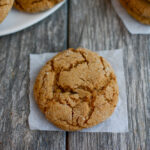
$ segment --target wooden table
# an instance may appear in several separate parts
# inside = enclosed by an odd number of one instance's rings
[[[127,30],[113,9],[110,0],[69,0],[64,6],[55,13],[39,23],[25,30],[8,36],[0,37],[0,150],[150,150],[150,70],[150,35],[131,35]],[[34,131],[30,131],[28,123],[29,107],[29,53],[38,53],[60,51],[69,47],[76,48],[80,46],[95,50],[102,50],[109,49],[124,48],[124,64],[127,90],[128,106],[129,133],[118,134],[106,133],[85,133],[73,132],[70,133]]]

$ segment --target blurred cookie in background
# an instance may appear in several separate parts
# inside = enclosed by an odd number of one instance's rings
[[[21,11],[27,12],[30,13],[35,13],[47,10],[51,8],[60,2],[64,0],[39,0],[41,1],[33,0],[15,0],[14,5],[15,8]]]
[[[150,0],[120,0],[120,2],[130,15],[136,19],[138,21],[144,24],[150,25]]]
[[[3,21],[6,17],[11,9],[13,5],[14,0],[0,0],[0,23],[3,22]]]

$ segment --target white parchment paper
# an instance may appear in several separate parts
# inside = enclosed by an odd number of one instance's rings
[[[123,57],[123,50],[119,50],[103,51],[99,51],[98,54],[102,56],[109,61],[115,71],[116,74],[119,87],[119,101],[115,110],[115,111],[111,117],[102,123],[94,127],[82,130],[81,132],[128,132],[128,123],[127,104],[127,98],[126,93],[125,78],[124,74]],[[33,93],[33,87],[35,79],[40,69],[47,61],[53,57],[57,53],[46,53],[42,54],[30,54],[30,91],[29,95],[30,103],[29,125],[30,129],[33,130],[38,130],[57,131],[62,131],[46,120],[44,116],[40,111],[34,100]]]
[[[118,15],[121,19],[128,30],[131,34],[150,34],[150,26],[148,25],[141,24],[141,23],[137,21],[128,14],[127,12],[122,6],[119,1],[120,0],[111,0],[113,6]]]

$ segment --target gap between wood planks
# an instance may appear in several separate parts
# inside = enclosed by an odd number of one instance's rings
[[[70,5],[70,0],[66,0],[66,19],[67,17],[66,26],[66,32],[67,30],[66,37],[66,46],[65,46],[67,50],[69,47],[69,27],[70,19],[69,21],[70,17],[69,19]],[[69,132],[66,132],[66,150],[69,150]]]

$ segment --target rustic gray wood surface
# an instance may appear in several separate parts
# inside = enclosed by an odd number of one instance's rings
[[[91,149],[98,150],[150,150],[150,85],[150,71],[150,36],[140,35],[130,35],[116,14],[112,7],[110,0],[85,0],[81,0],[71,0],[70,3],[69,38],[69,47],[78,47],[79,45],[93,50],[100,50],[109,49],[124,48],[124,61],[126,81],[127,88],[128,108],[129,128],[130,132],[122,134],[100,133],[70,133],[68,139],[69,149],[74,150],[78,149],[79,150],[85,149],[93,150]]]
[[[29,110],[29,98],[28,94],[29,90],[29,53],[40,53],[52,51],[59,51],[66,48],[66,13],[65,15],[66,6],[64,6],[54,14],[43,21],[23,31],[8,36],[0,37],[0,150],[51,150],[64,150],[66,146],[66,134],[62,132],[47,132],[33,131],[29,130],[28,120]]]
[[[132,35],[128,33],[123,24],[116,14],[112,7],[110,0],[70,0],[64,6],[51,16],[39,23],[25,30],[8,36],[0,37],[0,117],[0,150],[66,150],[64,149],[71,150],[150,150],[150,35]],[[60,51],[69,47],[77,47],[81,46],[94,50],[104,50],[109,49],[124,48],[124,64],[127,90],[128,106],[129,133],[120,133],[116,134],[108,133],[84,133],[74,132],[70,133],[33,131],[29,130],[28,122],[27,122],[29,111],[29,100],[28,96],[29,84],[29,53],[38,53]]]

